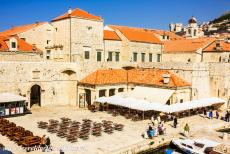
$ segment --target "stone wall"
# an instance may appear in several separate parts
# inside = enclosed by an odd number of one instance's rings
[[[42,61],[43,59],[41,54],[34,53],[18,52],[0,52],[0,61],[31,61],[35,62],[36,61]]]
[[[184,52],[173,53],[175,52],[171,53],[163,53],[162,57],[162,61],[165,62],[184,62],[184,63],[188,62],[192,62],[196,63],[197,62],[201,62],[201,55],[197,54],[194,52],[195,53],[187,52],[188,53]]]
[[[215,52],[214,51],[212,52],[203,52],[203,61],[206,62],[229,62],[230,60],[230,56],[229,52],[217,52],[219,51]]]
[[[2,62],[0,66],[0,92],[12,92],[18,94],[24,95],[30,99],[30,93],[32,85],[39,85],[41,89],[41,106],[48,105],[65,105],[69,104],[74,105],[76,104],[76,87],[77,79],[76,81],[77,75],[76,66],[71,64],[65,63],[59,64],[55,63],[37,62]],[[76,73],[69,75],[64,71],[70,70]]]
[[[115,63],[117,62],[103,63],[92,62],[84,63],[72,63],[50,62],[0,62],[0,92],[13,92],[17,94],[25,95],[30,99],[30,90],[33,85],[39,85],[41,88],[41,105],[66,105],[68,104],[73,105],[77,105],[77,81],[80,80],[90,73],[94,71],[99,68],[120,68],[123,66],[135,66],[149,68],[154,68],[165,69],[173,72],[179,76],[183,78],[192,84],[192,99],[197,99],[211,97],[218,97],[223,98],[228,101],[230,93],[230,63],[173,63],[169,62],[159,63],[136,63],[138,64],[130,63]]]

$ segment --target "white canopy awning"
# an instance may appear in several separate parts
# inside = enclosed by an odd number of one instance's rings
[[[14,102],[25,101],[27,100],[27,98],[22,96],[10,93],[0,93],[0,103]]]
[[[181,112],[182,111],[193,109],[210,106],[217,104],[221,104],[226,103],[226,101],[222,99],[218,98],[208,98],[197,100],[181,103],[177,103],[172,105],[168,105],[156,102],[150,102],[146,100],[142,100],[134,98],[129,97],[125,97],[120,94],[117,95],[109,97],[103,97],[99,98],[96,100],[97,102],[106,103],[119,106],[126,107],[132,109],[144,111],[151,111],[151,110],[160,112],[169,113]]]
[[[164,104],[166,104],[166,103],[173,94],[175,91],[176,90],[164,89],[160,88],[146,87],[136,86],[134,90],[129,92],[130,93],[124,94],[128,97],[136,98],[137,99],[146,100],[150,102],[156,102]]]

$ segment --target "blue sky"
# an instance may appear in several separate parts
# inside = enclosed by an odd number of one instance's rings
[[[198,19],[198,22],[208,21],[222,14],[230,9],[230,0],[0,0],[1,5],[0,14],[0,31],[7,29],[13,26],[26,24],[31,23],[38,21],[49,21],[55,17],[62,14],[67,11],[69,6],[73,8],[78,7],[89,12],[93,14],[102,16],[104,18],[105,24],[111,24],[132,26],[149,28],[168,29],[168,24],[171,22],[180,22],[186,24],[188,19],[193,15]]]

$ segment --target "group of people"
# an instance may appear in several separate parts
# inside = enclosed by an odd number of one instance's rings
[[[214,118],[214,112],[215,114],[216,119],[219,119],[220,118],[226,121],[227,122],[229,122],[230,120],[230,111],[226,111],[226,113],[224,115],[220,116],[220,114],[218,110],[215,111],[215,112],[212,110],[207,111],[205,108],[203,113],[205,118],[206,117],[207,117],[211,119]]]
[[[50,151],[51,149],[51,143],[49,137],[45,138],[47,137],[44,135],[43,135],[40,141],[40,146],[41,144],[42,150],[43,152],[47,150]]]
[[[166,128],[164,126],[163,122],[162,122],[156,126],[154,126],[150,123],[148,124],[148,128],[146,130],[144,134],[144,138],[151,138],[155,137],[159,135],[162,135],[166,133]]]
[[[151,122],[153,122],[148,124],[148,128],[146,130],[144,134],[144,138],[151,138],[155,137],[159,135],[162,135],[166,133],[166,128],[164,126],[164,121],[161,121],[161,120],[160,116],[155,117],[154,114],[151,118]]]

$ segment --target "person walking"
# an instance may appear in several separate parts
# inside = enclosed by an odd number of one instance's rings
[[[217,109],[216,112],[216,119],[219,119],[219,113]]]
[[[211,109],[209,113],[209,118],[212,119],[213,117],[213,111]]]
[[[225,116],[226,122],[229,122],[230,116],[230,114],[228,110]]]
[[[154,113],[151,118],[151,121],[154,127],[155,123],[154,122],[155,118]]]
[[[187,136],[189,134],[190,130],[188,123],[187,122],[184,128],[184,134]]]
[[[173,124],[174,128],[178,128],[177,127],[178,122],[176,117],[174,117]]]
[[[204,112],[203,113],[205,118],[207,116],[207,112],[205,108],[204,109]]]

